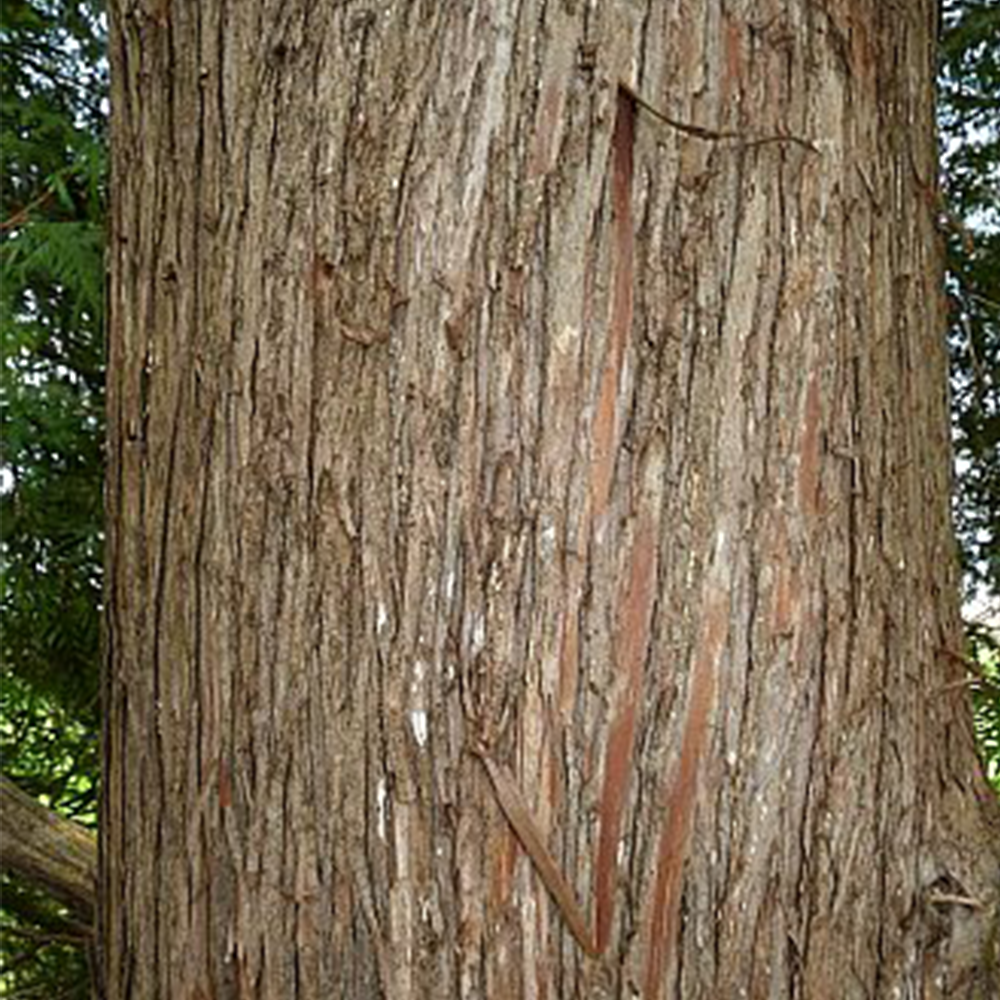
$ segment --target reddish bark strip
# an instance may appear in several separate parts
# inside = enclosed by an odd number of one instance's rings
[[[599,952],[607,945],[613,912],[617,846],[621,819],[631,767],[636,718],[636,706],[641,686],[641,673],[649,627],[648,613],[652,603],[652,583],[655,578],[655,543],[651,516],[644,510],[634,541],[630,577],[621,612],[616,654],[617,667],[629,674],[624,697],[609,734],[601,810],[601,827],[596,875],[597,915],[596,943]],[[591,491],[591,515],[597,519],[603,514],[608,500],[614,464],[616,408],[622,362],[633,315],[633,273],[634,239],[631,216],[635,107],[632,97],[619,89],[612,146],[612,182],[614,273],[607,355],[594,422]],[[640,630],[644,635],[629,635]]]
[[[619,628],[616,638],[616,669],[627,674],[627,687],[617,715],[612,724],[607,749],[600,814],[600,831],[596,871],[596,944],[598,952],[602,952],[609,942],[613,915],[618,846],[621,823],[632,767],[635,729],[649,639],[657,573],[657,540],[656,521],[647,498],[647,508],[642,511],[633,544],[629,581],[617,618]]]
[[[635,101],[624,88],[618,90],[615,125],[612,139],[611,188],[613,217],[614,272],[607,352],[593,421],[589,503],[579,533],[579,549],[587,559],[593,522],[603,515],[608,501],[615,458],[616,405],[623,357],[632,322],[634,303],[633,291],[634,241],[631,217],[631,194],[634,163]],[[570,587],[570,606],[565,617],[560,665],[560,709],[567,715],[575,692],[576,662],[578,648],[578,628],[576,617],[579,607],[580,585],[574,581]],[[584,298],[589,302],[589,291]]]
[[[631,204],[635,118],[635,102],[625,90],[619,88],[615,124],[612,142],[612,203],[614,212],[613,233],[615,264],[608,349],[593,426],[593,455],[591,485],[592,515],[596,520],[604,513],[609,495],[615,455],[615,414],[622,362],[633,315],[633,278],[634,238],[631,215]]]
[[[660,842],[649,932],[644,998],[654,1000],[661,995],[662,982],[675,932],[680,893],[680,886],[697,788],[697,776],[706,740],[710,710],[713,703],[718,660],[727,636],[728,606],[727,595],[714,596],[709,605],[702,639],[694,666],[689,703],[680,759],[665,805],[665,823]]]

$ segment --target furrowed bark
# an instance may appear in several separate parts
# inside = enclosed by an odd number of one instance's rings
[[[496,997],[970,997],[994,988],[986,957],[997,904],[996,804],[978,770],[959,664],[958,578],[950,529],[947,379],[934,208],[934,3],[572,3],[115,2],[110,5],[114,176],[110,329],[107,623],[100,930],[108,1000],[159,998]],[[470,751],[483,745],[516,774],[518,834],[496,788]]]

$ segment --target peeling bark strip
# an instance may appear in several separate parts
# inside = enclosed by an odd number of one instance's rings
[[[607,352],[593,426],[593,456],[591,472],[591,517],[599,521],[608,503],[616,450],[616,406],[625,347],[632,324],[634,298],[633,281],[634,259],[634,237],[631,214],[635,121],[635,103],[627,91],[621,87],[618,92],[616,116],[612,144],[612,201],[614,212],[613,236],[614,254],[614,275],[610,325]]]
[[[649,928],[644,999],[653,1000],[661,995],[663,978],[676,930],[676,920],[680,899],[680,888],[697,788],[697,778],[707,736],[709,718],[715,692],[718,663],[728,632],[729,602],[726,593],[718,593],[709,599],[702,636],[691,680],[689,701],[680,757],[664,810],[666,817],[658,852],[656,877]]]
[[[591,958],[600,953],[582,910],[572,890],[546,845],[540,833],[540,827],[533,817],[514,779],[508,771],[495,761],[483,749],[476,749],[477,753],[487,771],[501,809],[531,860],[543,883],[551,894],[578,944]]]
[[[596,943],[599,953],[607,946],[612,922],[617,865],[617,846],[622,814],[631,772],[636,720],[655,584],[657,542],[653,512],[644,505],[633,545],[629,582],[616,619],[619,623],[616,669],[627,677],[623,701],[612,724],[607,747],[596,875]],[[594,429],[594,456],[591,479],[593,516],[599,519],[607,505],[614,466],[615,421],[622,362],[633,316],[634,240],[631,211],[636,107],[633,97],[623,88],[619,88],[612,145],[612,178],[614,273],[608,353],[602,380]]]
[[[663,445],[658,437],[647,453],[644,470],[644,487],[630,558],[630,573],[615,616],[618,626],[615,649],[615,667],[618,674],[626,678],[626,685],[611,728],[607,746],[600,812],[600,831],[596,871],[596,942],[599,953],[608,946],[613,921],[618,849],[622,816],[632,775],[636,724],[642,695],[644,674],[649,645],[653,609],[657,590],[659,523],[655,486],[659,482],[663,467]]]
[[[658,540],[657,489],[663,470],[663,444],[657,437],[645,456],[637,522],[629,563],[628,581],[617,607],[616,669],[625,679],[621,699],[612,725],[607,748],[596,875],[596,936],[592,933],[568,883],[549,852],[512,776],[480,751],[502,809],[579,944],[588,955],[597,956],[607,948],[614,909],[619,831],[631,773],[636,724],[656,589]],[[608,505],[617,448],[616,415],[622,365],[633,318],[634,238],[631,207],[634,164],[635,102],[629,91],[619,88],[611,154],[611,190],[613,209],[614,274],[607,350],[593,430],[593,449],[590,467],[590,504],[585,521],[585,544],[589,545],[591,530]],[[567,648],[576,656],[575,601],[564,622],[563,668],[565,672]]]
[[[597,948],[602,952],[608,944],[614,911],[614,897],[617,869],[617,851],[623,809],[626,801],[632,771],[636,724],[649,636],[651,613],[655,596],[657,542],[654,519],[645,515],[637,533],[632,555],[632,570],[627,591],[619,609],[619,639],[615,665],[618,672],[627,674],[627,685],[619,711],[612,724],[606,752],[604,780],[600,811],[600,833],[596,872],[596,894]]]

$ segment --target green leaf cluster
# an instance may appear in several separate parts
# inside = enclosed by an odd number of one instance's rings
[[[995,602],[1000,594],[1000,337],[1000,6],[975,0],[949,0],[943,5],[939,82],[939,123],[942,145],[942,180],[948,215],[946,220],[952,401],[957,469],[955,515],[969,590]]]
[[[50,807],[88,826],[96,826],[96,776],[99,770],[99,744],[95,730],[59,703],[41,695],[29,684],[13,673],[4,679],[0,732],[4,747],[13,750],[3,763],[17,773],[18,785]],[[91,996],[90,951],[93,944],[90,928],[82,927],[67,908],[40,889],[6,873],[2,876],[0,916],[0,995],[85,1000]]]
[[[107,88],[103,18],[99,3],[58,0],[5,0],[0,7],[0,389],[0,557],[3,566],[0,581],[0,749],[4,772],[48,805],[79,821],[95,824],[99,755],[98,743],[102,526],[103,431]],[[0,905],[0,992],[20,996],[65,997],[90,995],[89,975],[80,932],[62,907],[38,891],[5,874]]]
[[[0,193],[0,428],[3,446],[0,482],[0,542],[3,564],[0,610],[3,616],[2,667],[5,681],[12,675],[85,721],[96,723],[102,522],[104,239],[106,191],[104,34],[100,12],[93,4],[37,1],[4,3],[0,17],[0,135],[4,165]]]
[[[1000,646],[995,637],[979,630],[972,630],[970,640],[974,669],[972,691],[974,707],[974,723],[977,739],[982,750],[986,777],[993,787],[1000,793]]]
[[[948,335],[951,365],[952,412],[956,461],[955,519],[967,584],[967,596],[985,610],[968,628],[969,655],[978,672],[973,679],[974,723],[988,779],[1000,793],[1000,513],[1000,6],[975,0],[947,0],[942,6],[939,78],[939,120],[943,190],[946,200]]]

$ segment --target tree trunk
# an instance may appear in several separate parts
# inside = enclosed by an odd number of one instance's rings
[[[962,676],[955,556],[949,524],[949,440],[935,199],[934,2],[420,3],[112,2],[114,184],[110,404],[108,658],[101,889],[106,996],[126,998],[960,997],[987,996],[997,911],[997,808],[977,767]]]

